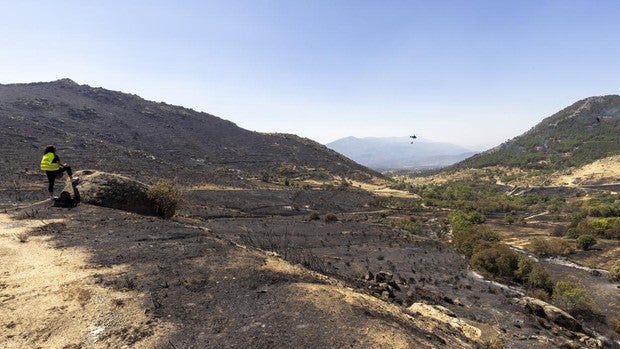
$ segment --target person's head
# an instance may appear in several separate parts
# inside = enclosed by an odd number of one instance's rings
[[[55,153],[56,149],[53,145],[49,145],[45,148],[44,153],[44,154],[51,153],[49,152],[54,153]]]
[[[63,201],[66,200],[70,200],[71,198],[70,192],[64,191],[60,193],[59,200]]]

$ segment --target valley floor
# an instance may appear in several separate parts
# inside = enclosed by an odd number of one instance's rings
[[[357,347],[426,348],[553,348],[580,344],[596,347],[595,332],[574,333],[513,304],[521,291],[488,282],[470,272],[465,259],[445,241],[447,231],[442,219],[446,212],[424,211],[413,213],[424,228],[418,235],[386,224],[385,217],[409,216],[412,212],[386,211],[374,205],[371,196],[362,191],[228,190],[194,191],[189,204],[172,222],[84,204],[70,210],[50,207],[48,201],[15,207],[5,204],[6,213],[0,215],[0,309],[2,313],[0,343],[7,348],[121,348],[229,348],[236,347],[275,348]],[[374,277],[365,277],[369,273],[388,272],[394,277],[391,289]],[[408,309],[415,302],[444,307],[426,311]],[[313,209],[322,212],[318,221],[307,218]],[[325,222],[325,212],[333,212],[338,221]]]

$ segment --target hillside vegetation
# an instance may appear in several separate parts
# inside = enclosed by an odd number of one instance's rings
[[[549,117],[524,134],[506,142],[496,148],[474,156],[458,164],[457,168],[471,167],[480,168],[499,165],[529,169],[549,170],[553,171],[578,166],[582,166],[595,160],[613,155],[620,154],[620,95],[609,95],[598,97],[592,97],[581,100]]]

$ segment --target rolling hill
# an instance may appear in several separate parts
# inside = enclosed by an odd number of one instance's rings
[[[12,169],[11,174],[17,176],[37,173],[42,149],[48,144],[56,145],[62,159],[77,169],[92,168],[129,175],[138,178],[179,177],[191,182],[256,175],[262,171],[287,171],[314,177],[344,176],[364,180],[380,175],[311,140],[288,134],[269,134],[253,132],[240,128],[231,122],[208,114],[177,106],[144,100],[138,96],[79,84],[67,79],[50,82],[0,85],[0,141],[6,151],[2,159],[4,166]]]
[[[620,95],[607,95],[583,99],[547,118],[527,132],[506,142],[495,148],[469,158],[456,165],[457,168],[480,168],[492,166],[501,166],[516,167],[526,169],[537,169],[560,170],[571,167],[578,167],[609,156],[620,154]]]

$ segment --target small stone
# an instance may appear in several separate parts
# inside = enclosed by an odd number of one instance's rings
[[[393,274],[389,272],[381,271],[375,275],[375,281],[381,283],[386,283],[392,280],[393,276]]]
[[[392,287],[394,290],[401,291],[401,289],[394,280],[392,280],[388,282],[388,286]]]

